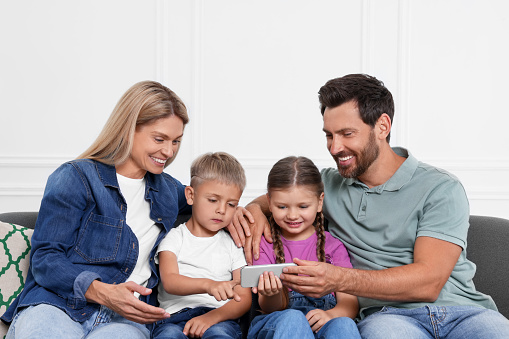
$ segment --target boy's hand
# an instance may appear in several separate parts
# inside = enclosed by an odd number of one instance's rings
[[[210,280],[207,285],[206,288],[207,293],[212,296],[218,301],[225,301],[231,299],[238,301],[240,301],[240,296],[234,291],[234,287],[240,283],[236,281],[216,281]]]
[[[213,325],[217,323],[212,314],[209,312],[207,313],[196,317],[189,320],[186,324],[183,330],[184,335],[190,338],[198,338],[202,337],[205,331]]]
[[[312,310],[307,313],[306,318],[308,321],[311,328],[315,333],[319,331],[327,322],[333,318],[333,316],[327,312],[323,310],[319,309],[316,309]]]
[[[253,293],[258,293],[265,296],[272,296],[280,293],[283,287],[280,279],[272,272],[265,271],[259,278],[259,282],[257,287],[253,288]]]

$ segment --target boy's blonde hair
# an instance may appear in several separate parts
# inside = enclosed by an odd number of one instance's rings
[[[242,166],[238,160],[230,154],[223,152],[216,152],[214,153],[207,153],[200,156],[194,160],[191,166],[191,181],[190,186],[195,188],[205,181],[211,180],[215,180],[225,184],[232,184],[237,186],[242,191],[244,190],[246,183],[246,178],[244,170]]]

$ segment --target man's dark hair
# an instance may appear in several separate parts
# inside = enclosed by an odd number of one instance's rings
[[[319,99],[321,107],[321,114],[323,115],[326,108],[334,108],[348,102],[352,101],[356,102],[363,122],[373,127],[383,113],[387,114],[392,122],[394,114],[394,101],[392,95],[382,82],[374,77],[364,74],[352,74],[330,80],[323,86],[319,89]],[[387,142],[390,142],[390,133],[387,137]]]

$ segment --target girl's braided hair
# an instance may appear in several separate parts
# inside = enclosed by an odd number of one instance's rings
[[[267,190],[269,195],[275,190],[283,190],[288,189],[294,186],[308,187],[311,191],[315,191],[318,197],[323,193],[324,189],[319,170],[309,158],[291,156],[279,160],[272,168],[268,176]],[[323,214],[318,212],[313,223],[317,236],[317,243],[316,248],[318,261],[325,262],[325,231]],[[285,259],[284,248],[281,239],[281,227],[276,224],[271,214],[269,221],[273,238],[273,247],[276,258],[276,263],[285,263]],[[288,303],[288,290],[283,288],[285,308]]]
[[[306,157],[289,156],[280,160],[271,169],[268,176],[267,190],[269,195],[275,190],[284,190],[296,186],[304,186],[315,192],[318,197],[323,193],[324,188],[320,173],[318,169],[312,161]],[[315,228],[317,236],[317,257],[320,262],[325,262],[325,252],[324,254],[325,238],[323,216],[321,212],[318,212],[313,225]],[[281,240],[281,228],[275,222],[272,216],[270,216],[271,231],[273,236],[273,246],[275,253],[277,263],[284,263],[285,259],[283,247]]]

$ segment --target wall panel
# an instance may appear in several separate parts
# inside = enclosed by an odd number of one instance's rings
[[[509,49],[502,43],[509,28],[509,3],[501,0],[460,0],[306,1],[161,0],[141,1],[130,0],[71,2],[62,0],[34,1],[20,3],[0,1],[0,35],[4,52],[0,58],[0,211],[37,209],[48,174],[61,163],[76,156],[90,144],[99,132],[119,97],[134,82],[154,78],[176,91],[188,106],[191,122],[187,127],[179,158],[166,170],[188,184],[190,162],[199,154],[209,151],[228,151],[241,160],[249,177],[242,204],[265,192],[266,174],[275,161],[287,155],[306,155],[322,167],[335,166],[326,150],[316,92],[328,79],[350,73],[365,72],[381,78],[393,93],[397,104],[391,144],[407,147],[418,159],[451,171],[464,182],[473,213],[508,217],[509,184],[505,179],[509,174],[509,154],[504,150],[509,141],[505,128],[508,114],[504,99],[507,86],[504,80],[509,74]]]

